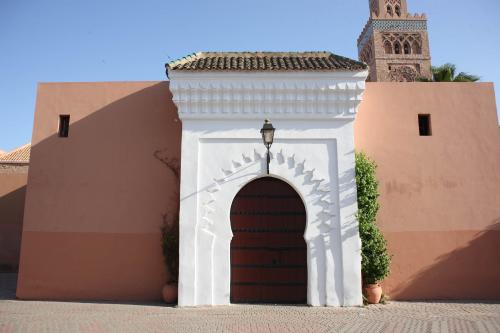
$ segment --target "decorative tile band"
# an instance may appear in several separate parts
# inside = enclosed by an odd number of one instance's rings
[[[358,44],[358,52],[360,53],[364,48],[373,34],[373,25],[371,24],[369,24],[365,29],[364,33],[359,43]]]
[[[381,31],[427,31],[427,20],[371,20],[368,24],[362,36],[358,45],[358,51],[361,52],[364,48],[373,34],[374,30]]]
[[[408,31],[423,30],[427,30],[427,21],[423,20],[419,21],[420,20],[372,20],[372,26],[374,30],[387,31]]]

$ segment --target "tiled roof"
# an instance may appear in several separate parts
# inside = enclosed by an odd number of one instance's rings
[[[3,163],[18,163],[20,164],[29,163],[30,158],[30,154],[31,144],[29,143],[25,145],[15,149],[8,153],[6,153],[2,155],[0,155],[0,164]]]
[[[199,52],[166,64],[167,70],[197,71],[354,71],[363,70],[367,68],[366,64],[328,52]]]

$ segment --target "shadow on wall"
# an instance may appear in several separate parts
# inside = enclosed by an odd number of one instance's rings
[[[442,300],[452,299],[459,300],[500,300],[500,219],[487,230],[480,232],[471,238],[467,245],[439,257],[434,264],[422,270],[405,283],[391,290],[390,296],[399,300],[423,300],[427,299]],[[442,232],[438,237],[442,237],[441,241],[445,242],[446,233]],[[435,240],[429,240],[428,247],[432,248],[431,244]],[[427,248],[424,243],[422,248]]]
[[[19,258],[22,230],[22,226],[26,189],[26,184],[0,197],[0,272],[17,272],[19,263]]]
[[[58,128],[59,112],[71,115],[69,137],[61,138],[55,133],[32,146],[19,275],[17,297],[26,299],[140,301],[161,300],[161,290],[167,276],[161,249],[161,228],[164,216],[177,208],[175,193],[179,192],[176,178],[155,155],[161,152],[163,158],[180,160],[181,125],[166,82],[116,82],[112,83],[52,84],[39,86],[35,135],[43,136],[42,130]]]

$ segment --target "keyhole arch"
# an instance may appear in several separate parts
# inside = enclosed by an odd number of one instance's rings
[[[241,188],[234,198],[231,207],[230,217],[233,236],[231,243],[231,303],[284,303],[303,304],[307,303],[307,247],[304,237],[307,221],[306,207],[300,195],[290,184],[276,177],[264,176],[251,181]]]

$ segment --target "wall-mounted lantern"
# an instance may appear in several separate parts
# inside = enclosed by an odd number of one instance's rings
[[[267,174],[269,174],[270,154],[269,150],[273,142],[275,129],[269,119],[266,119],[264,124],[260,132],[262,136],[263,142],[267,149]]]

